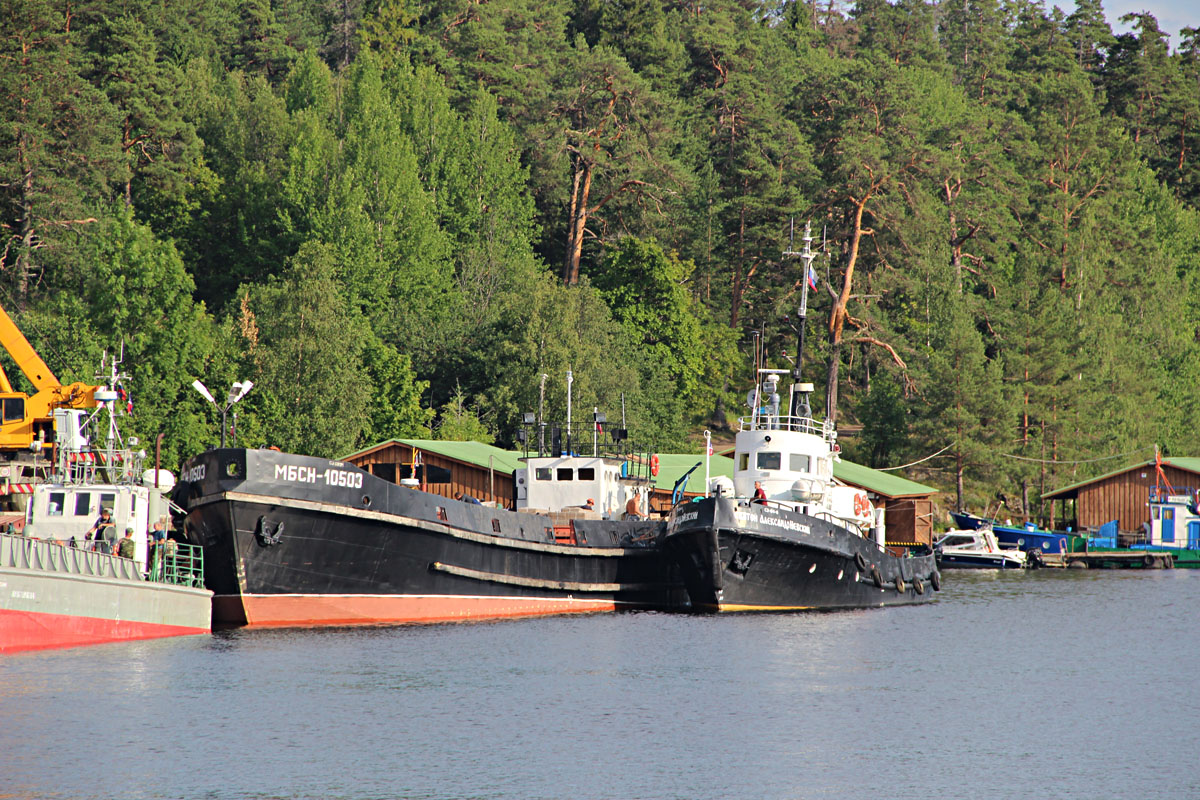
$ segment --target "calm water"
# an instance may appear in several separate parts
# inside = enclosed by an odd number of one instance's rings
[[[1041,572],[1022,575],[948,574],[936,605],[845,613],[707,618],[644,613],[480,624],[362,630],[246,632],[0,657],[0,798],[973,798],[1200,798],[1194,682],[1199,655],[1200,572]]]

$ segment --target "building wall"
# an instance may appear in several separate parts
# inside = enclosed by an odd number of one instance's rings
[[[1079,488],[1076,503],[1076,517],[1079,528],[1097,527],[1114,519],[1118,520],[1119,530],[1126,532],[1134,532],[1142,530],[1142,525],[1150,519],[1148,499],[1150,489],[1156,485],[1156,473],[1154,465],[1137,468]],[[1172,488],[1181,492],[1186,489],[1195,490],[1200,487],[1200,475],[1164,464],[1163,470]]]
[[[423,488],[429,492],[453,499],[460,493],[468,494],[485,503],[499,502],[505,508],[514,508],[514,485],[512,475],[499,470],[493,471],[483,467],[422,450],[421,458],[429,474],[438,469],[449,470],[450,482],[424,483]],[[413,455],[411,446],[398,443],[392,443],[379,449],[348,459],[349,462],[377,476],[396,483],[410,475]]]
[[[886,540],[889,545],[910,547],[916,545],[931,545],[933,536],[932,499],[928,496],[912,498],[883,498],[885,510]]]

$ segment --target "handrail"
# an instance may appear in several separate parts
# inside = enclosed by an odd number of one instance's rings
[[[759,430],[770,431],[779,430],[799,432],[817,436],[830,443],[836,441],[836,431],[833,425],[827,421],[819,422],[809,416],[798,416],[778,415],[767,413],[757,413],[750,416],[738,418],[739,431],[754,431]]]
[[[174,542],[156,547],[148,575],[143,575],[139,561],[91,549],[91,542],[82,543],[78,546],[71,546],[67,541],[55,539],[38,539],[15,534],[0,534],[0,567],[37,570],[85,576],[129,580],[146,580],[185,586],[203,586],[203,552],[200,546]]]

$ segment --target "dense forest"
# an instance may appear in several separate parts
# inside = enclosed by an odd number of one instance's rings
[[[1200,455],[1200,29],[1185,29],[1174,43],[1149,14],[1122,18],[1131,32],[1115,35],[1097,0],[1080,0],[1070,15],[1035,0],[857,1],[450,0],[0,0],[1,302],[60,379],[94,379],[102,352],[123,349],[135,432],[149,441],[161,432],[171,462],[214,443],[221,414],[188,385],[199,377],[221,398],[236,379],[255,386],[236,408],[239,442],[334,457],[394,436],[475,439],[510,446],[522,411],[563,419],[570,368],[576,419],[599,407],[657,450],[695,452],[698,430],[727,431],[743,408],[756,351],[773,367],[791,368],[803,271],[789,233],[811,220],[818,248],[802,373],[817,386],[816,409],[838,419],[847,457],[878,468],[920,462],[904,472],[977,509],[1003,496],[1014,514],[1043,512],[1040,493],[1152,454]]]

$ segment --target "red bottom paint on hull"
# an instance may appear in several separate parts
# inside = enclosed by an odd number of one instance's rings
[[[194,628],[153,623],[12,610],[0,610],[0,653],[9,653],[125,641],[141,640],[176,636],[210,634],[209,628]]]
[[[214,625],[262,627],[291,627],[377,625],[481,620],[614,611],[618,604],[611,600],[474,596],[324,595],[216,595],[213,600]]]

